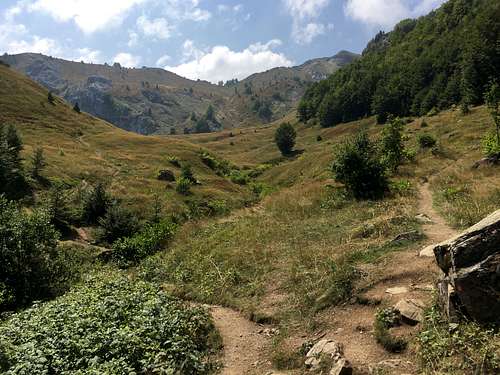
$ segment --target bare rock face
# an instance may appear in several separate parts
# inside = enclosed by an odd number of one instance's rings
[[[441,305],[452,321],[456,319],[456,314],[460,313],[481,323],[500,323],[500,209],[483,220],[452,239],[435,246],[434,253],[438,264],[444,274],[438,284]]]

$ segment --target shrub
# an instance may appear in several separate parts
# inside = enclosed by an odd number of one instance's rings
[[[78,102],[75,102],[74,107],[73,105],[73,110],[78,113],[81,113],[81,110],[79,106]]]
[[[180,160],[175,156],[168,156],[167,159],[170,164],[174,166],[179,168],[181,167]]]
[[[98,183],[95,187],[91,188],[83,197],[82,217],[83,222],[87,224],[97,224],[99,219],[104,216],[107,210],[111,203],[111,199],[105,188],[105,185],[102,183]]]
[[[177,179],[176,184],[176,192],[183,195],[189,195],[191,192],[191,181],[183,177],[181,177]]]
[[[44,204],[51,216],[51,223],[60,231],[64,234],[70,231],[70,224],[76,222],[80,219],[75,211],[70,208],[68,192],[66,191],[61,183],[54,183],[49,192]]]
[[[431,148],[435,146],[437,142],[435,138],[432,135],[428,134],[423,134],[418,137],[418,142],[420,146],[421,149],[426,149]]]
[[[402,134],[403,128],[403,122],[398,118],[391,120],[389,124],[384,127],[383,134],[381,142],[382,162],[386,167],[386,168],[392,172],[396,172],[404,157],[404,146]]]
[[[317,135],[316,140],[317,142],[321,142],[323,139],[321,135]]]
[[[492,157],[500,155],[500,144],[497,137],[496,133],[492,131],[485,136],[482,142],[483,150],[484,154],[488,157]]]
[[[344,184],[348,192],[352,194],[357,199],[376,199],[382,197],[384,193],[388,190],[388,183],[383,166],[376,156],[375,150],[366,133],[361,133],[356,136],[348,140],[341,145],[336,153],[332,169],[336,180]]]
[[[493,121],[495,125],[495,132],[494,130],[497,145],[500,145],[500,86],[495,82],[490,85],[488,90],[485,95],[485,101],[492,117]]]
[[[31,214],[27,214],[13,203],[0,196],[0,283],[3,287],[2,295],[9,300],[7,305],[21,305],[31,302],[32,300],[45,298],[55,294],[55,286],[62,266],[58,263],[58,254],[57,247],[58,233],[50,222],[50,214],[45,210],[36,210]]]
[[[194,175],[194,174],[190,165],[189,164],[185,164],[184,166],[183,164],[181,171],[181,175],[180,177],[188,181],[193,184],[197,184],[198,182]]]
[[[23,149],[22,142],[14,126],[10,126],[6,128],[0,123],[0,194],[6,194],[8,198],[15,199],[22,197],[28,191],[28,186],[23,175],[23,168],[21,160],[20,151]]]
[[[91,278],[82,285],[56,300],[41,304],[14,315],[0,325],[0,335],[9,349],[5,355],[9,374],[120,374],[207,374],[214,369],[208,359],[214,328],[208,314],[202,309],[189,307],[169,296],[157,287],[148,283],[131,281],[125,276],[113,274],[109,276],[98,275]]]
[[[500,334],[496,331],[487,327],[482,327],[478,324],[470,321],[460,321],[455,328],[451,329],[449,321],[441,315],[439,307],[436,305],[427,311],[424,318],[422,331],[418,334],[418,348],[417,353],[423,368],[427,373],[458,374],[500,374]]]
[[[387,308],[378,311],[375,316],[374,331],[375,337],[378,343],[382,345],[386,350],[390,352],[397,353],[401,352],[405,350],[407,345],[406,341],[400,338],[396,338],[392,336],[389,330],[392,327],[399,325],[400,321],[399,313],[395,309],[391,308]]]
[[[148,256],[152,255],[162,248],[172,237],[177,226],[170,220],[163,220],[158,223],[148,224],[138,233],[132,236],[119,239],[113,245],[113,259],[120,265],[125,267],[134,264]]]
[[[278,128],[275,133],[275,142],[280,151],[283,155],[289,155],[292,151],[295,145],[296,135],[296,131],[290,123],[282,123]]]
[[[36,179],[39,179],[41,176],[41,171],[46,167],[46,163],[44,155],[43,148],[39,147],[38,147],[34,150],[32,158],[32,163],[31,176]]]
[[[114,202],[107,210],[103,217],[99,218],[98,220],[101,230],[99,233],[99,240],[106,243],[110,244],[121,238],[129,236],[134,233],[139,229],[139,222],[136,216],[129,210],[121,206],[118,202]]]

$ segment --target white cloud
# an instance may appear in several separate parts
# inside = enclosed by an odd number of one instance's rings
[[[165,66],[171,59],[172,58],[168,55],[162,55],[156,62],[156,66],[161,67]]]
[[[264,71],[275,67],[284,66],[291,66],[292,62],[286,56],[281,53],[274,52],[272,49],[282,44],[280,40],[272,40],[266,44],[256,43],[241,51],[234,51],[226,46],[215,46],[211,50],[204,52],[196,48],[190,40],[184,42],[185,56],[191,56],[192,60],[177,66],[167,66],[164,68],[189,79],[200,79],[209,81],[215,83],[219,81],[224,81],[235,78],[243,79],[254,73]]]
[[[122,53],[118,53],[113,59],[113,62],[116,62],[125,67],[131,68],[132,67],[138,67],[141,61],[141,59],[139,56],[135,56],[129,53],[120,52]]]
[[[151,20],[144,16],[139,17],[136,22],[138,30],[142,32],[146,36],[161,39],[168,39],[171,35],[172,30],[172,26],[170,26],[165,18],[158,18]]]
[[[26,52],[39,53],[47,55],[58,55],[62,53],[61,49],[55,40],[48,38],[43,38],[35,35],[27,40],[24,39],[20,40],[12,40],[4,47],[6,52],[11,54],[24,53]]]
[[[53,18],[59,22],[63,22],[74,21],[77,26],[85,33],[90,33],[107,28],[107,27],[120,25],[127,14],[134,6],[145,2],[148,0],[46,0],[37,0],[27,8],[30,11],[37,11],[49,14]]]
[[[132,48],[137,46],[139,42],[139,34],[133,30],[129,30],[129,39],[128,44],[127,42],[128,47]]]
[[[317,22],[311,22],[320,16],[322,11],[329,5],[330,0],[282,0],[286,10],[291,16],[293,20],[292,29],[292,37],[295,42],[299,44],[310,44],[316,37],[325,33],[327,29],[331,29],[330,23],[328,26]]]
[[[317,23],[308,23],[306,26],[294,28],[293,33],[293,37],[295,41],[299,44],[310,44],[317,36],[325,34],[326,29],[325,25]]]
[[[414,18],[427,13],[445,2],[445,0],[418,0],[417,2],[408,0],[348,0],[344,8],[345,14],[353,19],[361,22],[373,27],[381,27],[386,29],[390,29],[397,23],[403,19],[408,18]]]
[[[93,50],[89,48],[81,48],[76,50],[78,55],[74,58],[72,58],[72,60],[77,61],[82,61],[90,63],[101,63],[102,61],[101,51],[97,50]]]
[[[330,0],[283,0],[286,8],[293,18],[301,19],[314,18],[318,17],[320,13],[325,7],[329,5]]]

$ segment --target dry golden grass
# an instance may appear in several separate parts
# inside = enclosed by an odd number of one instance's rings
[[[104,180],[110,184],[111,191],[141,212],[148,211],[152,196],[156,193],[162,200],[166,209],[173,210],[179,205],[180,199],[173,188],[167,189],[166,184],[156,179],[158,169],[172,169],[177,176],[181,171],[168,162],[168,156],[175,156],[183,163],[191,164],[196,176],[203,184],[193,188],[194,195],[208,199],[221,199],[227,201],[229,206],[239,206],[250,196],[247,190],[216,175],[201,162],[198,153],[201,148],[184,140],[165,137],[147,137],[124,131],[84,113],[78,114],[62,100],[56,99],[55,105],[48,104],[47,91],[27,78],[5,67],[0,66],[0,124],[14,124],[22,136],[25,147],[23,154],[27,164],[34,148],[39,146],[44,148],[47,163],[46,176],[63,180],[73,185],[86,181]]]

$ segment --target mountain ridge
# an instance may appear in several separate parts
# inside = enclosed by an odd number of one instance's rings
[[[203,116],[210,105],[215,108],[220,127],[209,129],[212,131],[265,123],[281,118],[294,108],[310,83],[326,78],[329,74],[356,59],[358,55],[341,51],[338,58],[335,56],[310,60],[299,66],[290,68],[282,67],[254,74],[241,81],[229,81],[224,85],[217,85],[201,80],[193,81],[161,68],[125,68],[118,64],[91,64],[66,60],[40,54],[28,53],[13,55],[4,55],[0,58],[14,69],[26,75],[73,104],[77,102],[82,110],[105,120],[123,129],[142,134],[171,134],[194,131],[196,123],[194,119]]]

